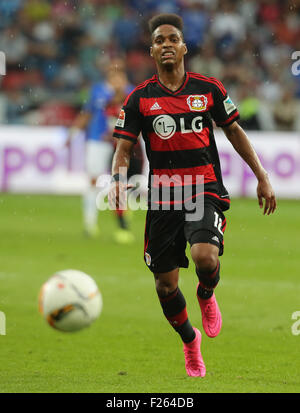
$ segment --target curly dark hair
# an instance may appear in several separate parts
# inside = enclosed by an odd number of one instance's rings
[[[148,23],[148,25],[151,35],[156,29],[156,28],[162,25],[166,24],[171,25],[175,27],[181,32],[183,38],[183,21],[181,17],[179,15],[175,14],[160,14],[151,18]]]

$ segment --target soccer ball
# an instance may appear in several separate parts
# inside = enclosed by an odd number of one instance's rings
[[[57,272],[45,282],[41,288],[39,296],[39,310],[50,326],[61,331],[68,332],[72,332],[77,331],[89,326],[92,322],[98,318],[102,310],[102,296],[93,278],[83,272],[76,270],[70,269]]]

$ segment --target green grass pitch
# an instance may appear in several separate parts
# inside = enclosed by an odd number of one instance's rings
[[[186,377],[182,347],[179,337],[164,319],[156,294],[152,275],[143,262],[143,239],[145,211],[135,212],[132,217],[132,228],[137,240],[133,245],[119,246],[113,242],[112,234],[116,227],[116,219],[110,211],[100,212],[99,221],[101,233],[98,239],[92,240],[82,237],[81,202],[79,197],[12,195],[2,195],[0,199],[0,310],[6,314],[6,335],[0,335],[1,368],[0,373],[0,392],[93,392],[97,393],[154,392],[178,393],[225,392],[300,392],[300,335],[292,335],[292,314],[300,309],[300,234],[299,201],[279,201],[276,213],[272,216],[263,216],[256,200],[232,200],[232,207],[226,214],[228,223],[225,235],[225,252],[221,260],[221,280],[216,293],[223,317],[223,326],[219,337],[210,340],[203,332],[202,352],[208,370],[205,379]],[[90,328],[74,334],[61,333],[49,327],[38,312],[38,293],[41,286],[55,271],[69,268],[80,269],[94,277],[102,292],[104,304],[102,315]],[[181,270],[180,286],[186,298],[189,317],[192,323],[203,331],[196,295],[197,282],[193,265],[188,270]]]

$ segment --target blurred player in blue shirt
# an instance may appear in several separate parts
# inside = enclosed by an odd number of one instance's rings
[[[106,80],[92,85],[89,98],[70,129],[66,145],[69,145],[73,137],[85,131],[86,145],[85,161],[86,171],[89,181],[89,185],[83,196],[83,218],[85,233],[90,236],[96,236],[98,233],[98,227],[97,223],[98,215],[98,210],[96,204],[97,190],[95,185],[99,175],[110,172],[111,161],[114,149],[112,144],[111,139],[106,111],[107,106],[115,102],[123,101],[124,97],[134,89],[128,82],[124,69],[124,64],[122,60],[116,59],[109,64],[106,73]]]

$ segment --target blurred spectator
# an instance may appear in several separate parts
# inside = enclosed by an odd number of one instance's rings
[[[98,14],[91,22],[87,27],[87,32],[89,35],[92,41],[100,47],[102,48],[106,47],[109,43],[111,39],[113,28],[113,20],[107,18],[104,14],[100,13],[98,13]]]
[[[133,9],[129,8],[124,8],[123,13],[122,19],[115,22],[115,26],[113,31],[113,35],[116,36],[117,41],[120,48],[127,51],[133,47],[137,44],[137,40],[140,33],[141,28],[137,20],[137,13]]]
[[[296,124],[298,121],[299,123],[300,115],[299,103],[295,98],[292,89],[288,88],[283,91],[280,99],[273,103],[273,112],[276,130],[287,131],[291,131],[295,130]]]
[[[24,17],[25,17],[33,23],[50,18],[52,5],[46,0],[27,0],[23,2],[24,4],[23,9]]]
[[[61,19],[66,18],[68,14],[72,12],[72,2],[68,2],[64,0],[54,0],[52,3],[52,8],[51,13],[53,18],[54,17],[56,19]]]
[[[8,123],[15,124],[19,124],[23,123],[22,118],[25,114],[28,108],[28,101],[24,95],[20,91],[12,89],[6,93],[5,110],[6,118]]]
[[[245,23],[248,30],[255,30],[256,28],[256,23],[258,10],[259,6],[259,2],[258,2],[254,0],[245,0],[241,2],[238,2],[237,8],[239,13],[242,17]]]
[[[295,45],[295,41],[296,42],[300,35],[299,16],[295,9],[290,10],[286,10],[284,14],[278,22],[274,26],[275,35],[279,43],[286,44],[291,46]]]
[[[223,76],[223,65],[216,55],[215,45],[212,41],[208,41],[210,42],[205,43],[201,49],[200,47],[200,52],[195,55],[195,56],[191,58],[189,67],[191,71],[202,74],[206,76],[212,76],[221,79]]]
[[[10,24],[12,21],[16,12],[18,11],[21,6],[23,2],[23,0],[9,0],[11,1],[4,0],[0,0],[0,17],[1,15],[0,22],[0,28],[2,28]]]
[[[203,43],[206,33],[208,29],[208,14],[205,9],[202,3],[196,0],[190,2],[190,7],[185,9],[182,14],[182,17],[184,22],[185,32],[184,34],[186,43],[190,54],[193,54]]]
[[[259,114],[260,104],[258,99],[253,93],[253,88],[254,84],[250,82],[246,83],[239,88],[239,99],[238,104],[240,115],[240,123],[243,128],[249,130],[262,130],[259,120]]]
[[[270,110],[268,108],[265,104],[265,102],[257,98],[256,94],[256,90],[258,86],[256,79],[249,78],[240,85],[238,93],[238,106],[240,114],[240,123],[243,128],[247,130],[273,130],[274,126]]]
[[[158,13],[175,13],[179,12],[179,1],[177,0],[163,0],[165,1],[157,0],[144,0],[143,3],[143,11],[147,13],[147,14]],[[138,10],[141,8],[141,1],[139,0],[130,0],[129,3],[130,3],[132,8]]]
[[[281,16],[280,3],[283,3],[276,0],[260,0],[260,3],[258,11],[258,18],[261,23],[267,25],[271,25],[279,21]]]
[[[28,50],[28,41],[26,37],[22,34],[17,24],[15,23],[6,28],[0,35],[0,50],[4,52],[6,56],[6,62],[8,70],[12,68],[19,67],[25,58],[27,54]]]
[[[68,56],[64,61],[58,74],[55,80],[55,86],[58,88],[64,88],[65,90],[69,90],[77,89],[81,87],[84,81],[83,74],[79,62],[75,56]]]
[[[64,18],[59,20],[59,24],[57,25],[57,29],[59,33],[59,41],[60,57],[63,59],[69,56],[75,56],[77,55],[81,37],[84,35],[85,31],[82,24],[78,14],[74,10],[68,14]]]
[[[281,90],[283,86],[281,83],[280,78],[281,72],[280,74],[280,69],[281,68],[273,66],[269,67],[269,76],[261,85],[259,92],[259,97],[271,103],[276,102],[280,99]]]
[[[216,42],[216,46],[218,54],[221,58],[227,54],[228,52],[232,53],[232,51],[239,42],[245,38],[245,33],[246,23],[243,16],[239,15],[237,9],[237,3],[230,0],[225,0],[220,2],[218,10],[213,18],[211,25],[211,33],[214,37]]]

